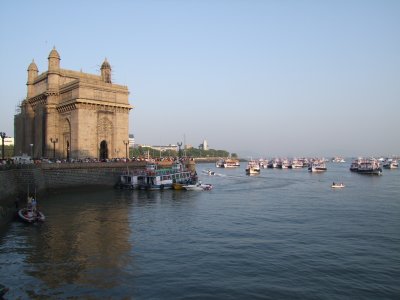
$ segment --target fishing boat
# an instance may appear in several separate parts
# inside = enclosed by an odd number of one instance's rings
[[[256,161],[252,160],[250,161],[249,161],[247,165],[245,171],[247,176],[248,175],[253,175],[260,174],[260,167],[258,163]]]
[[[342,183],[337,183],[333,182],[333,185],[332,183],[331,188],[343,188],[346,186]]]

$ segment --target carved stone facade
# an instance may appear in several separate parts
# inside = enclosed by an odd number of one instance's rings
[[[28,66],[27,97],[22,101],[20,112],[15,115],[15,155],[26,153],[36,158],[45,157],[53,158],[54,157],[67,159],[72,158],[97,158],[104,159],[108,158],[125,157],[125,144],[129,139],[129,113],[132,108],[128,100],[129,91],[126,86],[113,84],[111,80],[111,67],[106,58],[101,67],[101,75],[95,75],[60,68],[60,57],[55,48],[50,52],[48,59],[48,70],[40,75],[34,61]]]

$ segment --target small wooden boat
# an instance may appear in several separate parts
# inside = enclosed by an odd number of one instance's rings
[[[343,188],[346,186],[342,183],[337,183],[333,182],[333,185],[332,183],[331,188]]]
[[[45,220],[45,215],[41,212],[37,210],[35,211],[31,209],[27,208],[23,208],[18,211],[18,215],[21,220],[28,223],[44,222]]]

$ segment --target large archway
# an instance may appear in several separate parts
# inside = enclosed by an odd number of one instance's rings
[[[102,160],[108,159],[108,146],[106,141],[104,139],[100,144],[99,159]]]

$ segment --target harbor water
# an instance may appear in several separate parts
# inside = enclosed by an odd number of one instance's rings
[[[384,170],[382,176],[360,175],[349,171],[350,163],[328,163],[326,172],[315,174],[303,169],[286,170],[262,169],[260,175],[246,177],[244,162],[239,169],[216,169],[213,164],[197,164],[197,171],[203,183],[211,183],[215,187],[210,191],[138,191],[106,189],[50,193],[37,201],[46,216],[46,223],[31,226],[15,220],[0,232],[0,283],[10,288],[4,299],[400,299],[400,170]],[[331,189],[333,181],[345,183],[344,189]],[[201,171],[209,168],[216,171],[216,176],[205,175]]]

